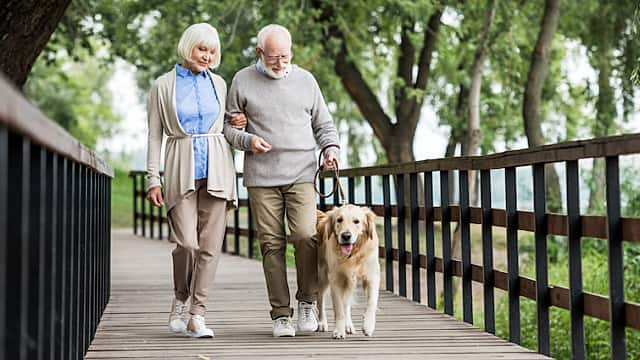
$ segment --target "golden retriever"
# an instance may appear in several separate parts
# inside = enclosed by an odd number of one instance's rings
[[[345,205],[325,213],[318,211],[317,233],[319,244],[318,254],[319,278],[319,294],[318,298],[319,324],[318,331],[328,331],[328,326],[324,300],[328,288],[330,288],[334,311],[335,323],[333,338],[338,339],[344,339],[346,335],[354,333],[354,327],[351,317],[351,307],[356,287],[360,283],[366,294],[367,304],[363,322],[362,330],[365,336],[372,336],[375,326],[380,278],[380,268],[378,260],[378,253],[379,241],[376,231],[375,214],[368,208],[351,205]]]

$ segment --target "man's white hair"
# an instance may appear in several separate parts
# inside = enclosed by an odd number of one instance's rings
[[[264,50],[264,44],[268,36],[275,33],[279,33],[285,35],[290,46],[292,43],[291,35],[287,28],[283,26],[276,24],[269,24],[260,30],[257,35],[257,47]]]
[[[221,59],[220,42],[217,30],[209,24],[205,23],[198,23],[190,26],[184,31],[178,45],[178,53],[185,61],[193,62],[191,55],[193,48],[199,45],[203,45],[209,48],[216,49],[210,66],[211,70],[215,68],[220,64]]]

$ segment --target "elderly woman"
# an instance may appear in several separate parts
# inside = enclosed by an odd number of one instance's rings
[[[221,58],[219,37],[215,28],[205,22],[188,26],[178,43],[178,52],[183,61],[156,80],[151,89],[148,100],[148,147],[147,160],[148,200],[155,206],[166,205],[172,240],[177,244],[172,253],[173,259],[174,296],[169,319],[169,330],[173,333],[185,333],[192,337],[214,337],[214,332],[204,324],[208,291],[214,279],[226,227],[226,210],[236,205],[235,171],[231,150],[222,133],[225,107],[226,85],[223,79],[210,71],[218,66]],[[159,176],[162,133],[166,134],[164,184]],[[185,314],[190,298],[189,319]]]

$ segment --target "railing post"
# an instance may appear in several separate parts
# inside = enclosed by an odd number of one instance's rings
[[[536,292],[538,352],[546,355],[550,355],[550,339],[549,316],[550,297],[548,285],[547,236],[546,195],[545,172],[545,164],[535,164],[533,167],[533,183],[534,205],[535,229],[535,251],[536,273]]]
[[[60,261],[58,265],[58,270],[59,296],[56,304],[56,308],[59,315],[57,323],[57,328],[55,340],[59,347],[55,355],[56,360],[68,359],[68,353],[67,342],[69,331],[69,313],[67,312],[68,292],[68,278],[67,274],[68,270],[67,265],[69,261],[68,252],[68,246],[69,202],[69,172],[68,159],[64,157],[58,158],[60,171],[59,174],[59,181],[60,187],[58,191],[60,199],[57,205],[57,211],[60,215],[60,219],[58,227],[58,241],[60,252]]]
[[[7,216],[3,215],[0,218],[0,274],[8,274],[7,264],[8,260],[6,256],[8,252],[8,241]],[[7,335],[5,331],[6,325],[6,312],[5,305],[7,301],[6,291],[0,291],[0,358],[4,359],[8,358],[6,339]],[[6,127],[0,127],[0,173],[5,174],[9,174],[9,136]],[[0,176],[0,214],[7,214],[9,197],[8,190],[8,176]],[[0,276],[0,289],[8,289],[6,276]]]
[[[239,214],[239,210],[240,206],[237,206],[234,210],[234,250],[233,254],[236,255],[240,255],[240,235]],[[239,185],[238,176],[235,177],[236,189],[237,189]]]
[[[42,348],[44,333],[44,271],[45,267],[44,260],[45,237],[44,210],[43,202],[45,198],[46,187],[46,151],[40,146],[32,145],[30,151],[31,152],[29,186],[29,243],[29,265],[28,284],[30,284],[28,303],[28,329],[29,337],[28,350],[29,358],[41,359],[43,354]]]
[[[585,359],[584,329],[583,318],[584,310],[582,284],[581,245],[581,223],[579,199],[579,172],[578,161],[567,161],[566,166],[567,213],[568,243],[569,249],[569,276],[570,298],[571,338],[572,358],[577,359]]]
[[[494,286],[493,263],[492,224],[493,226],[491,198],[491,174],[489,169],[483,169],[481,172],[481,197],[482,219],[482,236],[483,288],[484,316],[484,321],[485,331],[495,334]]]
[[[393,258],[392,239],[391,230],[392,232],[391,217],[390,192],[390,175],[383,175],[382,179],[383,181],[383,193],[384,215],[384,232],[385,264],[385,268],[386,290],[393,292],[394,287],[393,268]]]
[[[348,203],[350,204],[354,204],[355,202],[355,181],[354,177],[348,177]]]
[[[418,173],[410,173],[410,204],[411,238],[412,270],[412,297],[414,301],[420,303],[421,299],[420,264],[420,252],[419,229],[419,219],[418,196]]]
[[[449,170],[442,170],[440,173],[441,211],[442,237],[443,271],[444,297],[444,312],[449,315],[453,315],[453,276],[451,256],[451,247],[450,212],[451,214],[449,195]]]
[[[372,202],[372,185],[371,176],[368,175],[364,177],[364,182],[365,202],[366,206],[371,207],[373,203]]]
[[[146,202],[144,198],[141,198],[141,214],[140,212],[141,224],[142,236],[146,238]],[[144,178],[141,176],[139,176],[140,182],[140,187],[144,193],[145,189]]]
[[[47,354],[52,358],[55,358],[55,341],[56,335],[55,320],[58,315],[55,306],[55,301],[58,296],[57,292],[59,288],[57,284],[57,244],[58,246],[57,219],[58,214],[56,211],[58,179],[57,170],[57,155],[53,153],[48,153],[46,157],[46,177],[48,180],[46,185],[44,202],[46,224],[44,232],[48,234],[49,244],[44,248],[45,268],[48,269],[45,280],[44,298],[46,299],[43,310],[44,324],[44,332],[48,335],[44,337],[43,352]]]
[[[433,187],[432,172],[424,172],[424,205],[425,209],[426,255],[426,273],[427,295],[427,304],[431,309],[436,309],[436,287],[435,276],[435,235],[434,220],[433,197]]]
[[[508,279],[509,317],[509,340],[520,345],[520,336],[519,279],[518,256],[518,237],[517,232],[518,228],[517,217],[516,176],[516,167],[507,167],[505,172],[506,219],[507,235],[507,257]]]
[[[467,170],[461,170],[459,173],[459,188],[460,210],[460,220],[459,224],[461,232],[462,277],[463,318],[466,323],[473,324],[473,311],[472,288],[471,248],[470,231],[470,218],[469,195],[469,174]]]
[[[396,194],[397,222],[398,250],[398,271],[399,295],[405,297],[406,297],[406,234],[405,230],[406,216],[406,209],[404,195],[404,174],[398,174],[396,178],[396,183],[395,183],[397,191]]]
[[[30,157],[30,142],[13,134],[9,134],[8,139],[10,157],[8,163],[9,170],[6,174],[13,174],[9,179],[8,188],[13,190],[8,192],[7,203],[12,204],[12,211],[7,211],[7,238],[14,240],[7,242],[7,254],[13,254],[6,259],[6,289],[13,289],[13,295],[6,297],[6,324],[13,324],[12,330],[5,333],[6,359],[24,359],[28,357],[26,340],[28,339],[28,310],[29,288],[28,284],[29,264],[29,225],[28,221],[29,209],[29,188],[30,170],[28,165]]]
[[[132,180],[132,184],[133,192],[132,190],[133,198],[133,210],[132,214],[133,220],[133,227],[134,235],[137,235],[138,231],[138,219],[137,215],[138,205],[138,200],[137,179],[137,174],[136,176],[134,172],[133,174],[129,174]]]
[[[608,231],[608,256],[610,311],[610,336],[612,356],[612,360],[626,359],[625,320],[624,287],[624,270],[623,263],[624,255],[623,246],[620,201],[619,160],[617,156],[611,156],[606,158],[606,188]]]

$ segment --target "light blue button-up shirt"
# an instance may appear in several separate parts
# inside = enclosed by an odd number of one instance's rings
[[[181,125],[187,134],[202,134],[207,133],[216,120],[220,112],[220,103],[211,78],[206,70],[197,75],[195,75],[188,69],[176,63],[176,105],[178,118]],[[208,139],[205,137],[192,138],[194,149],[194,164],[195,180],[208,178]]]

